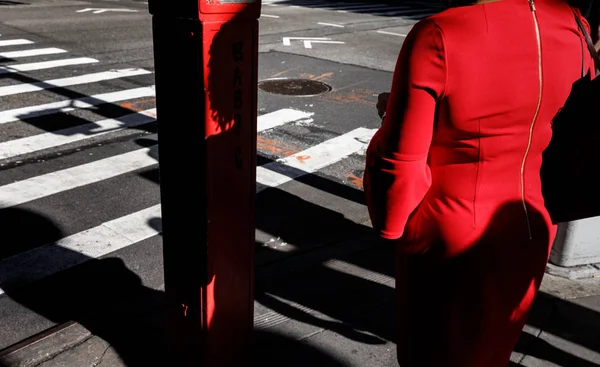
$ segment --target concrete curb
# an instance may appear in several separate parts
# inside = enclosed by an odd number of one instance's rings
[[[0,366],[13,367],[34,367],[52,359],[64,352],[73,348],[83,343],[94,335],[81,325],[76,323],[67,323],[58,325],[39,334],[35,335],[0,352]]]

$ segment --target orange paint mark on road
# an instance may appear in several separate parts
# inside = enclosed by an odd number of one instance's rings
[[[278,141],[270,140],[260,136],[258,136],[257,141],[257,146],[258,150],[263,152],[277,156],[289,156],[297,152],[298,150],[297,148],[288,146],[283,143],[284,142]]]
[[[349,182],[351,183],[355,186],[361,189],[363,189],[363,178],[357,176],[353,174],[348,175]]]
[[[313,80],[318,81],[327,81],[333,76],[333,72],[328,72],[330,73],[326,73],[316,76],[318,75],[306,73],[301,73],[300,76],[301,78]]]
[[[377,99],[374,91],[365,89],[357,89],[346,92],[340,93],[340,92],[329,94],[324,96],[323,99],[333,102],[342,104],[351,103],[358,103],[367,105],[372,106],[376,106]]]
[[[150,99],[144,99],[133,102],[129,102],[120,104],[119,106],[123,108],[138,112],[139,112],[145,109],[138,107],[138,105],[149,103],[155,103],[157,99],[153,98],[148,98]]]
[[[303,155],[305,156],[298,156],[296,157],[299,162],[304,163],[305,163],[305,161],[310,159],[312,157],[308,155]]]

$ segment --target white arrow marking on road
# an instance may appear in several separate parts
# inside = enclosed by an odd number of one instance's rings
[[[140,12],[137,10],[121,8],[115,9],[111,9],[105,8],[107,9],[99,8],[84,8],[86,9],[77,10],[76,12],[80,13],[87,12],[93,12],[93,14],[99,14],[107,12]]]
[[[283,40],[283,45],[288,46],[292,45],[291,44],[291,40],[300,40],[304,42],[305,49],[306,48],[312,48],[312,43],[321,43],[340,44],[344,44],[344,42],[340,41],[332,41],[331,38],[317,37],[284,37]]]
[[[337,44],[344,44],[344,42],[340,41],[327,41],[313,40],[311,41],[305,40],[304,43],[305,48],[312,48],[312,43],[320,43]]]

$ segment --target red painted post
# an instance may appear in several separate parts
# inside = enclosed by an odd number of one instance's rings
[[[255,232],[254,216],[255,198],[258,49],[258,21],[261,5],[260,0],[156,0],[150,2],[150,12],[153,16],[153,31],[157,108],[167,326],[175,366],[247,366],[253,323],[253,283]]]

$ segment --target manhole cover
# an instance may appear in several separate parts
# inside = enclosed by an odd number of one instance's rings
[[[331,86],[319,81],[304,79],[272,79],[259,82],[258,84],[258,88],[269,93],[293,96],[312,96],[322,94],[332,90]]]

